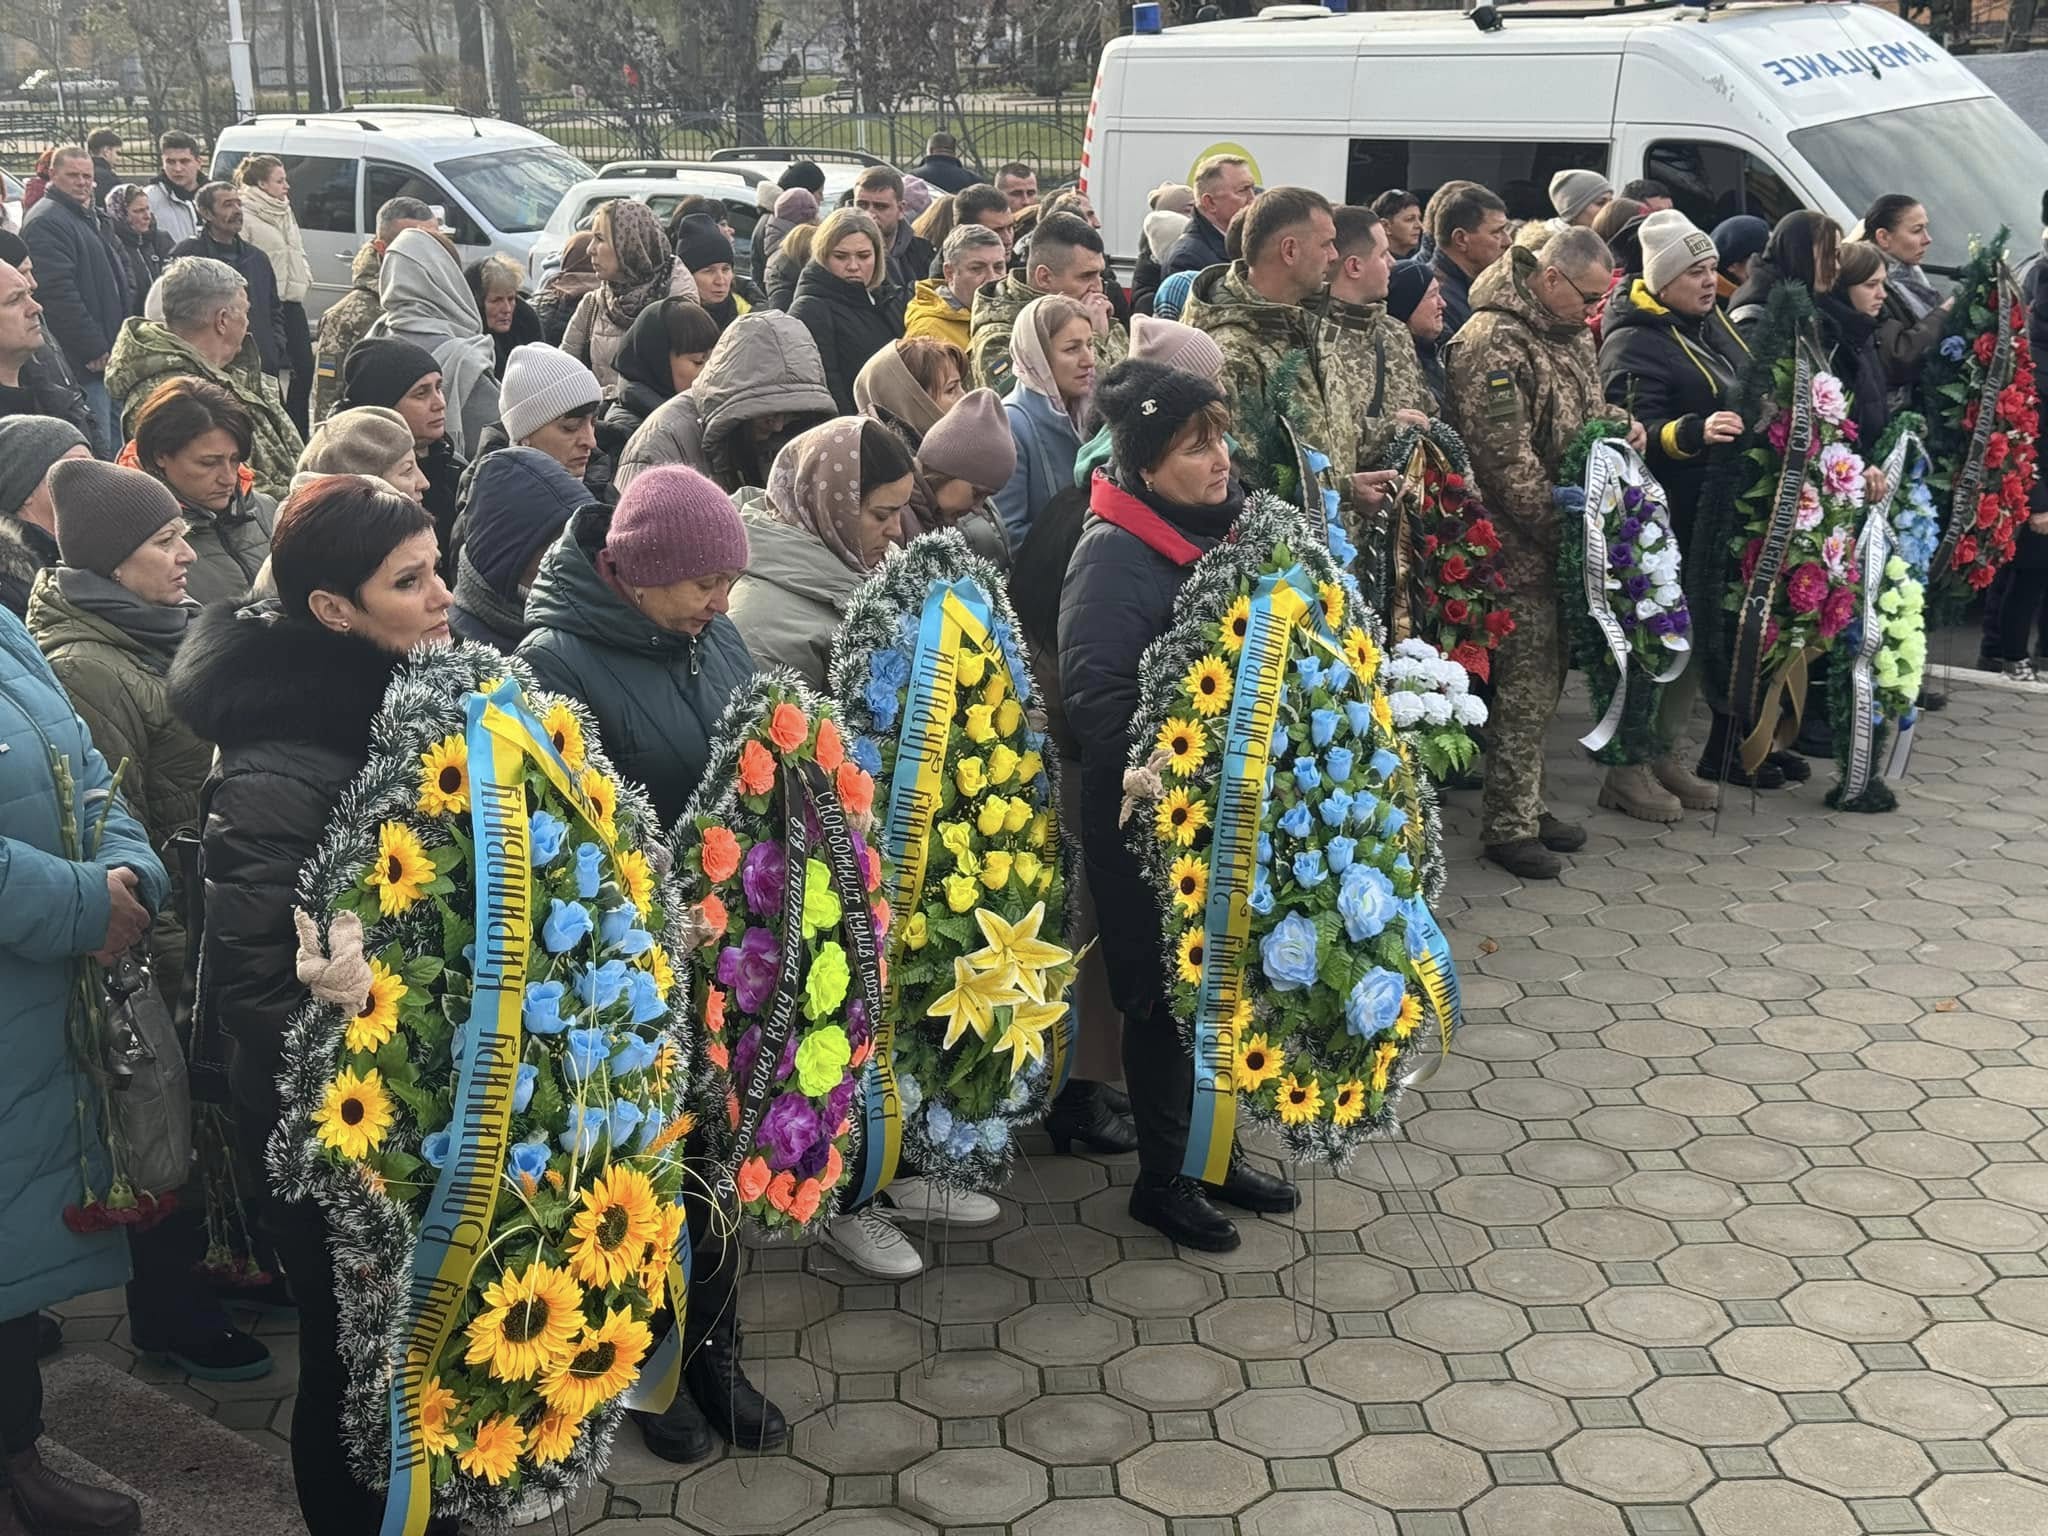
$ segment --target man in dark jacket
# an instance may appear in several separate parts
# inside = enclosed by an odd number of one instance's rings
[[[1216,154],[1205,159],[1197,169],[1193,183],[1198,201],[1187,230],[1170,250],[1162,268],[1161,278],[1183,271],[1199,271],[1228,261],[1224,240],[1232,220],[1257,197],[1257,185],[1247,160],[1235,154]]]
[[[966,167],[961,160],[957,138],[950,133],[938,132],[928,138],[924,160],[909,168],[907,174],[918,177],[941,192],[956,194],[984,179]]]
[[[256,339],[263,373],[275,376],[286,366],[283,307],[274,270],[266,254],[242,239],[243,211],[240,190],[226,182],[212,182],[200,188],[194,203],[200,224],[199,234],[175,247],[173,257],[202,256],[218,260],[240,272],[248,286],[250,334]]]
[[[1462,182],[1440,191],[1432,198],[1434,223],[1431,232],[1437,246],[1435,265],[1444,306],[1443,342],[1448,343],[1472,315],[1470,292],[1472,282],[1498,259],[1508,245],[1506,205],[1496,194],[1474,183]]]
[[[930,243],[916,235],[905,213],[903,177],[890,166],[876,166],[864,171],[854,188],[854,206],[874,219],[882,234],[889,271],[889,280],[894,290],[893,305],[899,335],[903,310],[917,281],[928,276],[935,253]]]
[[[119,133],[109,127],[93,130],[86,140],[86,148],[94,163],[95,198],[103,204],[106,197],[123,179],[118,170],[117,163],[123,141]]]
[[[33,279],[14,262],[27,263],[26,250],[17,236],[0,231],[0,419],[23,415],[53,417],[70,425],[90,443],[92,419],[82,394],[64,369],[61,356],[49,344]]]
[[[110,459],[119,446],[112,402],[102,378],[127,310],[122,274],[94,200],[92,158],[75,145],[54,152],[48,190],[24,220],[23,239],[36,265],[37,299],[44,312],[44,325],[58,343],[74,376],[80,380],[94,417],[97,451]]]

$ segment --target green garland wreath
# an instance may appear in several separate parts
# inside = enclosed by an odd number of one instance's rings
[[[1558,582],[1564,608],[1571,666],[1586,676],[1593,720],[1603,720],[1609,708],[1618,678],[1608,642],[1582,601],[1585,577],[1583,545],[1576,516],[1567,516],[1560,550]],[[1660,690],[1644,678],[1625,695],[1622,718],[1613,738],[1591,755],[1598,762],[1611,765],[1647,764],[1663,753],[1664,745],[1657,723]],[[1561,458],[1554,497],[1580,487],[1593,444],[1613,438],[1626,438],[1626,428],[1603,418],[1586,423]]]

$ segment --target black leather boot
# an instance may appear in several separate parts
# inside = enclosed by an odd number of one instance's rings
[[[140,1529],[141,1513],[138,1503],[125,1495],[63,1478],[44,1464],[34,1447],[23,1452],[4,1456],[5,1473],[15,1508],[31,1536],[129,1536]]]
[[[779,1448],[787,1437],[788,1427],[783,1413],[754,1387],[745,1374],[741,1358],[737,1320],[729,1311],[690,1355],[684,1369],[689,1391],[710,1427],[741,1451],[764,1451]]]
[[[1043,1123],[1057,1154],[1068,1155],[1073,1142],[1079,1140],[1088,1150],[1103,1153],[1128,1153],[1138,1149],[1136,1130],[1126,1113],[1118,1113],[1111,1105],[1104,1084],[1071,1080],[1055,1101]]]
[[[1235,1251],[1242,1241],[1234,1223],[1211,1204],[1201,1182],[1182,1176],[1141,1172],[1133,1186],[1129,1201],[1131,1218],[1154,1228],[1182,1246],[1210,1252]]]
[[[660,1414],[636,1412],[632,1415],[650,1452],[669,1462],[686,1465],[708,1458],[716,1450],[716,1438],[703,1412],[698,1406],[688,1385],[682,1384],[669,1408]]]

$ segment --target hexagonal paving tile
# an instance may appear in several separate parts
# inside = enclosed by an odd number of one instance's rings
[[[1785,1472],[1822,1490],[1848,1499],[1910,1495],[1933,1474],[1933,1465],[1915,1442],[1869,1425],[1850,1423],[1810,1423],[1796,1426],[1772,1445],[1773,1454]]]
[[[1559,1447],[1554,1455],[1561,1474],[1568,1483],[1602,1499],[1623,1502],[1676,1503],[1686,1501],[1707,1485],[1713,1475],[1704,1457],[1681,1441],[1646,1430],[1583,1430]]]
[[[1045,1469],[1011,1451],[996,1448],[943,1450],[908,1469],[899,1480],[900,1495],[906,1508],[941,1525],[1003,1524],[1018,1519],[1048,1498],[1048,1476]]]
[[[1170,1517],[1225,1516],[1237,1513],[1270,1489],[1264,1463],[1236,1447],[1203,1442],[1170,1442],[1151,1445],[1121,1464],[1118,1483],[1130,1498]]]
[[[1437,1435],[1395,1433],[1365,1437],[1337,1457],[1337,1471],[1341,1485],[1380,1506],[1394,1510],[1459,1508],[1482,1493],[1490,1483],[1486,1464],[1479,1453]]]
[[[1361,1427],[1354,1407],[1326,1394],[1305,1388],[1279,1388],[1245,1391],[1216,1411],[1216,1423],[1222,1438],[1266,1459],[1332,1455],[1359,1436]]]

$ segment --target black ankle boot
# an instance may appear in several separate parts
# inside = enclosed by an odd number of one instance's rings
[[[1182,1246],[1210,1252],[1234,1251],[1242,1241],[1234,1223],[1211,1204],[1201,1182],[1182,1176],[1140,1172],[1128,1201],[1131,1218],[1154,1228]]]
[[[691,1353],[684,1368],[687,1387],[707,1423],[737,1449],[760,1452],[779,1448],[787,1437],[787,1423],[783,1413],[754,1387],[746,1376],[741,1362],[737,1320],[728,1313]]]
[[[700,1461],[712,1455],[716,1448],[716,1439],[711,1428],[687,1384],[680,1386],[670,1407],[659,1415],[641,1412],[632,1413],[649,1451],[664,1460],[685,1465]]]
[[[1067,1155],[1073,1142],[1079,1140],[1088,1150],[1103,1153],[1126,1153],[1135,1151],[1139,1143],[1131,1120],[1111,1107],[1104,1084],[1070,1080],[1043,1121],[1056,1154]]]
[[[141,1513],[137,1502],[122,1494],[64,1478],[44,1464],[34,1447],[4,1458],[5,1477],[17,1511],[31,1536],[129,1536],[140,1529]]]

